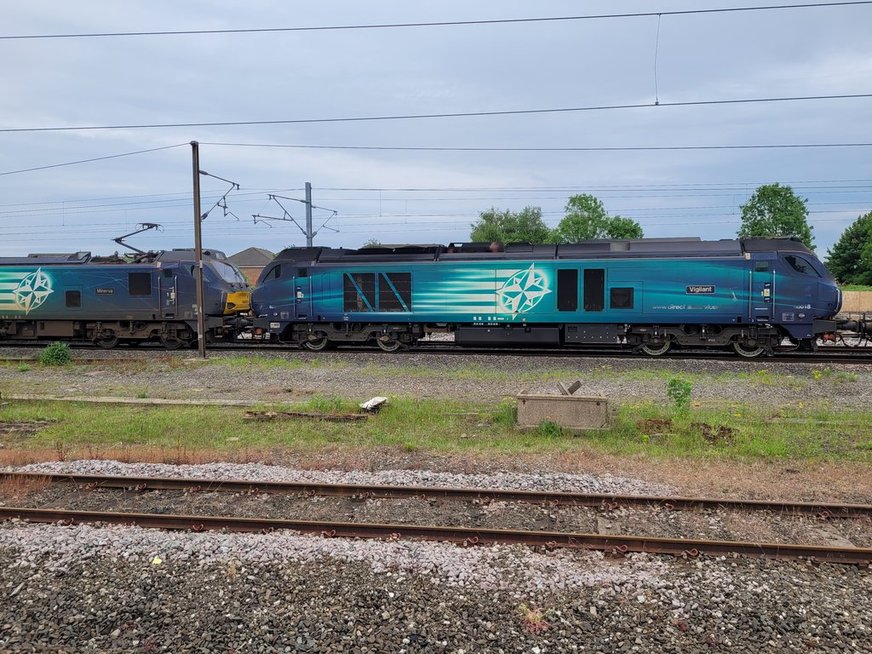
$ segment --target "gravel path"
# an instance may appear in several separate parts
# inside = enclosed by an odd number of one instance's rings
[[[128,527],[28,525],[10,521],[0,527],[0,588],[6,599],[0,603],[0,646],[4,651],[129,652],[522,652],[537,654],[564,652],[869,652],[872,603],[870,572],[851,567],[734,559],[694,561],[637,555],[613,561],[598,554],[558,551],[542,555],[520,547],[461,548],[437,543],[358,541],[305,537],[284,533],[260,535],[171,533]]]
[[[206,367],[190,355],[123,351],[99,353],[108,359],[138,357],[136,362],[55,369],[33,366],[24,372],[13,366],[0,366],[0,390],[49,394],[165,397],[170,398],[240,398],[267,401],[296,401],[317,394],[363,399],[379,395],[481,399],[494,400],[523,391],[556,393],[556,381],[582,381],[578,394],[603,396],[614,399],[666,401],[666,375],[692,373],[707,376],[694,385],[694,400],[776,405],[800,401],[866,409],[872,402],[872,367],[864,365],[839,366],[808,363],[781,363],[768,365],[764,361],[656,360],[641,358],[575,358],[407,353],[395,356],[377,352],[266,352],[253,355],[221,351],[212,354]],[[244,357],[252,361],[245,366]]]

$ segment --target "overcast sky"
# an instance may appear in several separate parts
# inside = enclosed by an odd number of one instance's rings
[[[661,17],[648,17],[530,23],[361,30],[0,41],[2,92],[0,129],[302,119],[489,111],[872,93],[872,5]],[[267,199],[269,192],[302,199],[304,181],[313,183],[315,205],[338,212],[316,236],[315,244],[356,247],[371,237],[385,243],[464,241],[479,210],[541,206],[548,225],[557,225],[569,194],[588,192],[601,198],[609,212],[639,220],[648,236],[735,237],[741,205],[760,183],[788,182],[807,202],[820,256],[859,214],[872,210],[872,148],[582,152],[439,152],[245,147],[213,144],[542,148],[837,143],[872,143],[872,98],[644,108],[502,116],[277,125],[0,133],[0,173],[199,141],[202,170],[241,184],[204,223],[204,245],[232,253],[252,245],[274,250],[306,242],[294,223],[253,221],[252,214],[282,217],[282,208]],[[191,148],[185,145],[156,152],[0,177],[0,256],[32,252],[115,251],[112,239],[146,221],[163,224],[163,231],[132,238],[141,249],[192,246]],[[618,2],[502,1],[358,2],[103,1],[55,2],[6,3],[0,35],[256,28],[517,18],[754,5],[756,0]],[[205,211],[228,189],[224,181],[202,178]],[[303,222],[303,204],[281,200],[292,216]],[[316,209],[316,228],[332,213]]]

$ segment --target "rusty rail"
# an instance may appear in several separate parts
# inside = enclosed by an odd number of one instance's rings
[[[817,503],[735,499],[577,493],[566,492],[440,487],[315,483],[311,482],[283,482],[115,476],[76,474],[0,473],[0,481],[64,483],[76,484],[91,489],[117,489],[142,491],[165,490],[253,493],[257,492],[347,497],[361,499],[395,499],[406,498],[520,502],[596,508],[611,510],[627,507],[644,507],[671,510],[725,509],[748,511],[769,511],[783,514],[808,515],[824,518],[849,518],[872,517],[872,505],[862,504]]]
[[[306,521],[234,517],[86,511],[8,507],[0,507],[0,520],[18,519],[42,523],[61,523],[67,525],[82,523],[118,524],[170,530],[261,532],[288,530],[330,538],[335,537],[396,540],[410,539],[454,542],[466,546],[502,544],[520,544],[550,549],[563,548],[604,551],[617,555],[633,552],[666,554],[690,557],[730,555],[734,554],[779,559],[801,559],[844,564],[869,565],[872,560],[872,548],[830,547],[793,544],[780,544],[645,537],[630,535],[613,535],[410,525]]]

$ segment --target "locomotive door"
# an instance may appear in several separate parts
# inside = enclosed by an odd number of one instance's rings
[[[296,319],[306,319],[310,317],[312,306],[312,278],[307,275],[308,271],[304,269],[300,269],[294,280],[295,308]]]
[[[163,268],[160,277],[160,308],[162,317],[167,318],[175,318],[177,307],[177,269],[169,268]]]
[[[759,260],[753,262],[750,274],[749,317],[752,322],[770,322],[773,316],[774,296],[774,272],[772,262]]]

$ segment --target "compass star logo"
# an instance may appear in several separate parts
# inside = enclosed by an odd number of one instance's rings
[[[543,297],[551,292],[547,285],[547,281],[543,273],[531,265],[529,269],[523,270],[510,277],[501,288],[496,291],[502,308],[513,313],[523,313],[533,308],[541,301]]]
[[[14,292],[15,299],[19,307],[24,310],[25,314],[41,305],[52,292],[51,280],[47,274],[43,273],[40,268],[24,277]]]

